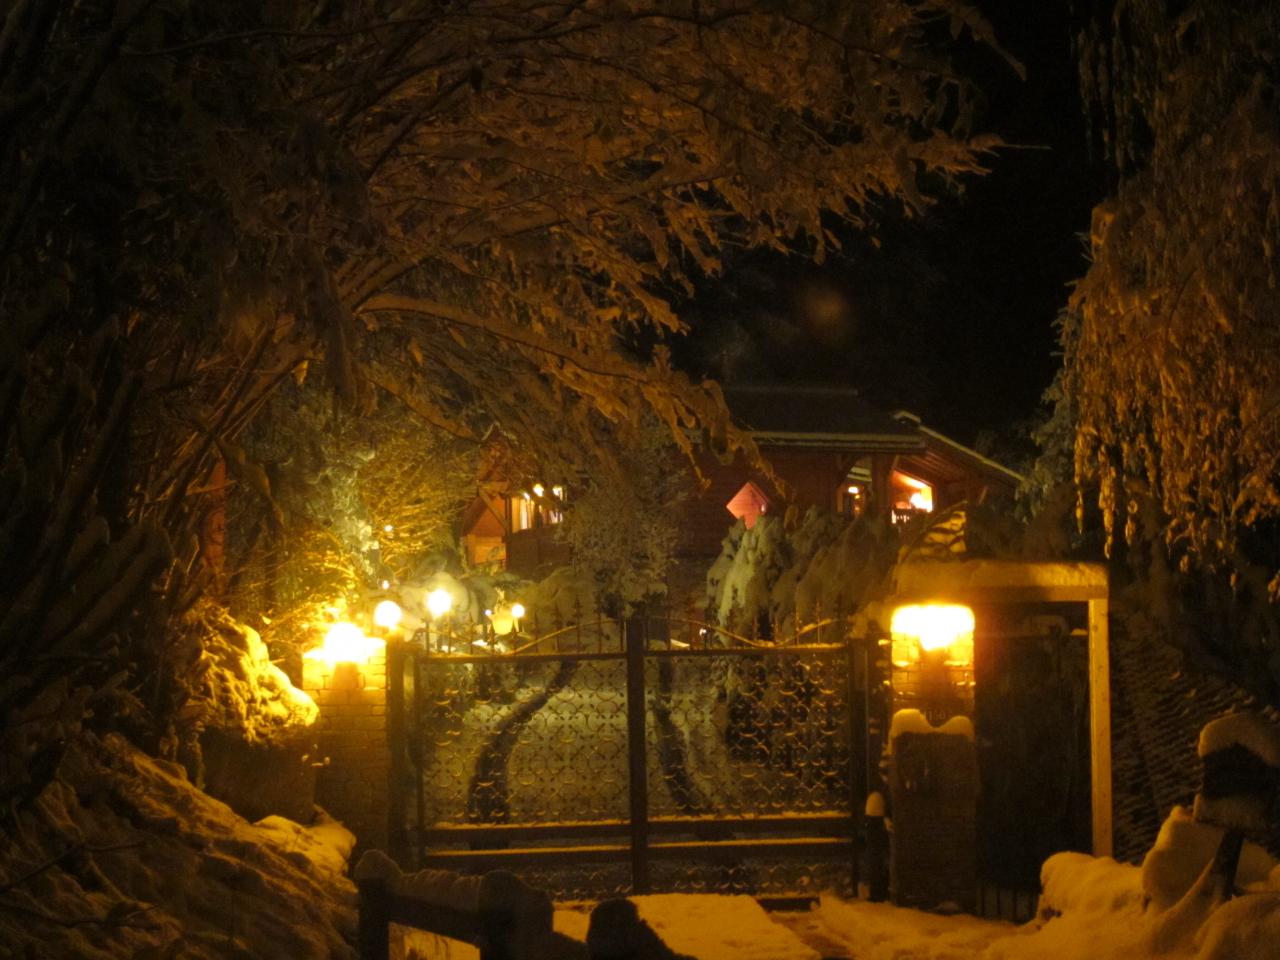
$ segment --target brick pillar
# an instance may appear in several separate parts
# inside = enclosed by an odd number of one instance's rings
[[[964,910],[973,909],[977,880],[977,802],[979,781],[974,743],[967,736],[909,732],[893,739],[890,790],[893,827],[890,864],[891,899],[897,905],[932,909],[949,902]]]
[[[387,737],[386,658],[381,652],[364,664],[342,663],[332,666],[321,660],[304,660],[304,688],[319,705],[320,713],[316,728],[320,754],[327,762],[318,771],[315,802],[356,834],[359,849],[387,849],[389,751]]]

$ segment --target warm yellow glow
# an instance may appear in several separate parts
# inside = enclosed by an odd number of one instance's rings
[[[541,483],[535,483],[532,487],[532,491],[535,496],[540,498],[544,495],[545,489]]]
[[[897,473],[897,479],[904,485],[912,489],[921,491],[929,489],[929,485],[922,481],[902,473]]]
[[[427,595],[426,602],[428,610],[433,618],[439,618],[446,614],[452,608],[453,598],[449,591],[440,586]]]
[[[347,622],[339,622],[330,627],[321,646],[307,651],[303,654],[304,659],[319,660],[325,661],[331,668],[338,663],[364,663],[383,649],[384,641],[366,636],[357,625]]]
[[[374,609],[373,620],[376,625],[388,629],[393,629],[398,626],[402,618],[402,609],[395,601],[387,599],[378,603]]]
[[[552,487],[552,492],[555,497],[560,498],[564,498],[564,487],[557,485]]]
[[[947,650],[947,663],[955,665],[967,665],[973,661],[973,635],[975,622],[972,610],[965,605],[936,603],[907,605],[895,609],[891,618],[892,652],[891,657],[895,665],[906,665],[919,659],[919,651],[929,652]]]
[[[847,491],[848,493],[856,495],[860,493],[860,488],[857,484],[852,484],[847,487]]]
[[[383,529],[385,533],[390,534],[394,532],[394,526],[389,523],[384,525]]]
[[[922,490],[918,490],[910,495],[909,500],[909,504],[915,509],[927,512],[931,512],[933,508],[932,490],[926,489]]]
[[[513,618],[517,620],[525,617],[526,609],[523,604],[517,602],[512,604],[511,608],[511,614]]]

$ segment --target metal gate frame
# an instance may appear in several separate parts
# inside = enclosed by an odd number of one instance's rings
[[[868,750],[868,728],[877,726],[868,694],[868,646],[849,637],[842,622],[835,625],[842,635],[839,643],[804,643],[805,638],[833,625],[833,620],[815,624],[787,643],[753,641],[695,621],[661,617],[640,617],[614,623],[620,632],[616,649],[538,652],[570,631],[564,630],[528,642],[513,653],[433,654],[422,644],[396,642],[388,645],[388,737],[392,758],[388,830],[394,856],[407,868],[435,867],[471,871],[505,868],[514,872],[572,863],[628,863],[632,894],[652,891],[650,864],[655,859],[682,858],[710,864],[736,862],[747,856],[847,862],[852,890],[857,890],[863,798],[879,752]],[[625,703],[628,788],[626,820],[570,824],[428,824],[423,794],[422,736],[413,736],[411,718],[422,716],[423,677],[433,664],[562,662],[567,661],[625,661]],[[845,812],[720,817],[652,816],[649,809],[646,661],[731,656],[765,658],[800,654],[844,659],[849,795]],[[695,641],[686,645],[670,638],[674,625]],[[701,836],[711,824],[725,839]],[[471,849],[438,849],[444,844],[468,845]],[[693,832],[695,840],[669,838]],[[714,646],[711,638],[734,646]]]

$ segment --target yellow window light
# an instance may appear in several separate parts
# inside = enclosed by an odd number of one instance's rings
[[[921,659],[921,652],[947,651],[947,664],[959,666],[971,664],[973,660],[973,637],[975,622],[973,612],[968,606],[958,604],[928,603],[902,606],[894,610],[891,620],[892,653],[891,658],[895,666],[906,666]]]
[[[395,601],[387,599],[378,603],[375,607],[373,614],[374,623],[378,626],[387,629],[394,629],[400,624],[402,617],[402,609]]]
[[[367,637],[357,625],[347,622],[341,622],[332,625],[327,632],[323,643],[320,647],[312,648],[303,654],[304,659],[325,661],[331,668],[340,663],[364,663],[383,650],[384,644],[380,639]]]

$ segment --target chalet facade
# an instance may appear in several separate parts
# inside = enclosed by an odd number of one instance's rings
[[[736,423],[751,435],[771,470],[761,470],[740,456],[726,464],[707,454],[698,463],[707,484],[684,505],[683,538],[677,554],[686,565],[716,557],[727,532],[739,518],[750,528],[762,514],[819,507],[853,516],[877,513],[892,522],[902,522],[918,514],[942,510],[962,501],[975,503],[1011,498],[1022,476],[923,425],[918,417],[905,413],[888,414],[869,405],[848,388],[785,385],[727,389],[726,400]],[[523,576],[535,576],[569,561],[568,548],[554,534],[564,510],[572,508],[572,490],[536,485],[527,490],[493,492],[478,496],[462,519],[462,539],[469,563],[493,563]]]

